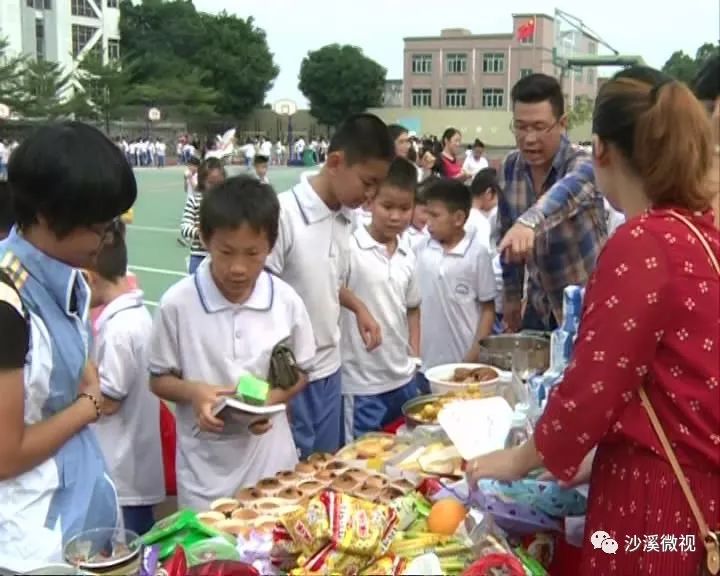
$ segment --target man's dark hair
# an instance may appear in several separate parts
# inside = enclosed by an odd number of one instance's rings
[[[559,119],[564,113],[564,98],[560,84],[556,78],[542,73],[534,73],[520,79],[513,87],[511,93],[511,97],[513,104],[519,103],[533,104],[548,101],[551,105],[554,116]]]
[[[224,176],[226,174],[223,162],[219,159],[214,157],[204,159],[198,169],[198,173],[197,177],[198,181],[197,189],[200,191],[205,192],[207,179],[210,172],[218,170],[223,172]]]
[[[476,174],[472,181],[470,188],[472,197],[482,196],[489,188],[494,196],[499,193],[500,189],[498,182],[496,169],[489,167],[481,170]]]
[[[693,82],[693,89],[697,98],[704,101],[713,101],[720,96],[720,51],[706,60],[699,71]]]
[[[411,162],[404,158],[400,157],[396,157],[391,163],[386,177],[383,184],[412,192],[414,196],[417,188],[417,168]]]
[[[415,203],[421,205],[427,205],[426,193],[429,187],[435,182],[441,178],[436,175],[431,175],[427,177],[418,184],[416,192]]]
[[[673,80],[672,77],[656,69],[646,66],[635,65],[627,67],[614,74],[612,78],[614,80],[622,78],[625,78],[638,81],[655,86],[656,85],[660,85]]]
[[[328,149],[328,153],[340,151],[344,153],[346,161],[349,165],[365,162],[371,160],[382,160],[390,162],[395,157],[394,142],[390,137],[389,129],[380,118],[371,114],[364,113],[353,115],[346,119],[339,127],[331,138]]]
[[[124,155],[113,142],[95,128],[79,122],[64,122],[41,127],[21,143],[11,156],[8,168],[8,177],[16,222],[21,229],[35,225],[39,216],[44,217],[55,235],[62,238],[75,229],[108,222],[127,211],[133,204],[138,193],[133,172]]]
[[[104,243],[97,256],[95,270],[100,277],[110,282],[114,282],[126,276],[128,263],[127,249],[125,239],[125,226],[120,220],[116,220],[111,231],[112,238]]]
[[[258,233],[265,232],[272,249],[277,239],[279,222],[279,203],[274,189],[269,185],[261,182],[255,178],[245,175],[229,178],[223,183],[204,194],[200,209],[200,230],[204,240],[208,241],[218,229],[235,229],[245,224]]]
[[[479,147],[484,149],[485,148],[485,144],[479,139],[475,139],[472,146],[474,148]]]
[[[269,163],[269,157],[267,156],[258,154],[254,157],[253,161],[253,165],[256,166],[261,164],[265,164]]]
[[[0,239],[1,239],[8,235],[10,230],[15,222],[14,212],[13,211],[9,185],[6,181],[0,181]]]
[[[468,216],[472,205],[470,191],[466,185],[460,181],[443,178],[438,178],[428,186],[424,193],[426,203],[433,201],[437,201],[443,203],[447,208],[449,212],[462,211]]]
[[[389,124],[388,127],[389,134],[392,142],[395,142],[400,135],[409,133],[408,129],[403,126],[399,124]]]

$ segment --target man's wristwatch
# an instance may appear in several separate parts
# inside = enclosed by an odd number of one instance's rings
[[[517,219],[517,223],[519,223],[529,228],[534,231],[538,228],[538,223],[534,221],[529,220],[521,216]]]

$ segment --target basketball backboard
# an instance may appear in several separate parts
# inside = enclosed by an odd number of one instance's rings
[[[273,105],[273,109],[277,114],[287,116],[291,116],[296,113],[297,109],[297,104],[293,101],[289,99],[282,99],[277,101]]]
[[[557,66],[565,67],[568,59],[580,54],[582,32],[566,18],[562,12],[556,9],[554,17],[555,38],[554,43],[554,55]]]

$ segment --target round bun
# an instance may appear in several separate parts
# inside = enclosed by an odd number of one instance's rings
[[[236,499],[230,498],[221,498],[212,502],[210,506],[211,510],[222,513],[228,517],[233,511],[239,507],[239,503]]]
[[[358,484],[357,482],[349,478],[337,478],[330,484],[330,488],[336,491],[348,494],[352,492],[357,488]]]
[[[285,470],[277,473],[276,477],[280,482],[281,484],[286,485],[294,485],[297,481],[300,475],[295,471],[289,470]]]
[[[398,488],[391,486],[386,486],[381,492],[379,496],[381,499],[388,502],[400,497],[404,496],[405,492]]]
[[[263,493],[255,487],[250,487],[241,489],[236,492],[235,497],[240,504],[246,505],[251,504],[258,499],[263,497]]]
[[[250,521],[255,520],[258,516],[257,512],[251,509],[247,509],[239,508],[232,512],[231,517],[233,519],[241,520],[246,521]]]
[[[369,440],[362,442],[357,445],[357,452],[358,458],[363,459],[369,459],[374,458],[378,456],[385,451],[382,443],[378,440]]]
[[[279,503],[273,498],[266,498],[260,500],[256,502],[254,508],[262,514],[271,513],[279,507]]]
[[[329,482],[335,479],[339,475],[335,472],[330,470],[319,470],[315,475],[315,479],[322,482]]]
[[[340,473],[345,471],[348,467],[347,463],[337,460],[329,462],[325,465],[325,470],[334,471]]]
[[[239,535],[246,536],[251,532],[251,527],[249,523],[245,521],[236,519],[227,519],[217,523],[214,527],[216,529],[226,533],[238,536]]]
[[[388,480],[380,476],[370,475],[366,479],[363,485],[364,489],[365,487],[379,490],[383,488],[388,484]]]
[[[281,489],[282,485],[279,479],[272,477],[261,479],[256,485],[256,487],[265,494],[271,494]]]
[[[378,497],[380,493],[380,489],[364,486],[355,492],[355,496],[362,499],[370,501],[374,501]]]
[[[278,498],[291,501],[296,501],[300,500],[304,496],[303,492],[298,489],[294,487],[286,487],[277,494]]]
[[[317,472],[317,468],[313,464],[306,462],[301,462],[296,465],[295,470],[300,476],[305,477],[311,477]]]
[[[199,521],[207,526],[213,526],[218,523],[226,519],[226,516],[222,513],[218,511],[205,511],[197,514],[196,517]]]
[[[415,489],[415,484],[404,478],[400,478],[392,482],[391,486],[400,490],[406,493],[410,492]]]
[[[307,458],[308,463],[314,464],[319,463],[324,464],[333,460],[333,455],[328,453],[319,452],[311,455]]]
[[[359,483],[364,482],[369,476],[368,472],[357,468],[350,468],[343,473],[343,477],[349,477]]]
[[[297,486],[298,490],[302,493],[304,497],[313,496],[317,494],[323,490],[325,486],[320,482],[312,480],[302,482],[302,483]]]

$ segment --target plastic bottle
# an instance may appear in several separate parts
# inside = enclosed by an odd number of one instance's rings
[[[521,445],[529,439],[532,434],[532,430],[528,414],[529,410],[528,404],[518,402],[513,413],[511,427],[505,442],[505,448],[510,448]]]

